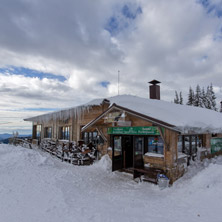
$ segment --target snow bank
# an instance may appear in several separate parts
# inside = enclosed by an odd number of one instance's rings
[[[112,168],[112,161],[107,153],[106,155],[102,156],[102,157],[96,164],[95,162],[95,166],[105,170],[106,171],[111,172]]]
[[[15,165],[22,164],[22,162],[29,162],[30,165],[35,165],[47,167],[45,166],[54,166],[54,162],[52,160],[49,156],[43,156],[38,152],[34,152],[31,150],[20,146],[6,145],[2,144],[4,145],[1,145],[0,154],[0,166],[11,166]],[[7,153],[7,156],[3,154]],[[19,159],[20,161],[17,160]]]
[[[202,164],[194,163],[188,168],[188,172],[184,177],[177,181],[173,187],[161,190],[155,185],[148,183],[135,183],[128,174],[117,172],[111,173],[107,170],[110,166],[110,160],[108,156],[103,157],[96,165],[88,166],[73,166],[57,159],[44,152],[6,145],[0,145],[0,222],[52,222],[59,222],[63,221],[68,222],[78,221],[83,222],[120,222],[124,221],[135,222],[143,221],[154,222],[195,222],[199,221],[204,222],[221,222],[222,216],[221,211],[222,189],[222,156],[208,161],[208,164]]]

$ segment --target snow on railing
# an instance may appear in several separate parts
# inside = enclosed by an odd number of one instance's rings
[[[83,144],[81,145],[77,145],[75,141],[54,140],[50,139],[44,139],[40,144],[40,148],[49,153],[61,159],[62,161],[66,161],[72,164],[77,165],[89,165],[93,163],[97,158],[97,150],[91,143],[87,145]]]

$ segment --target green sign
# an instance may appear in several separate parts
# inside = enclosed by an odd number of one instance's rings
[[[222,138],[212,138],[211,141],[211,153],[215,153],[219,151],[222,151]]]
[[[148,126],[146,127],[112,127],[108,128],[108,134],[122,134],[127,135],[125,134],[130,135],[160,135],[158,128],[153,126]]]

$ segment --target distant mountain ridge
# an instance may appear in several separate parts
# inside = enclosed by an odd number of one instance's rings
[[[0,140],[5,139],[12,137],[12,134],[4,133],[5,134],[0,134]]]
[[[12,135],[14,134],[3,133],[5,134],[0,134],[0,142],[7,143],[8,143],[8,139],[14,136]],[[26,137],[30,137],[33,135],[29,134],[26,134],[28,135],[22,134],[24,135],[18,135],[18,137],[22,137],[22,138]]]

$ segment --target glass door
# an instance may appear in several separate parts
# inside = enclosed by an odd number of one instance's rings
[[[134,168],[143,168],[144,166],[143,158],[144,150],[144,137],[135,137],[134,148]]]
[[[113,139],[113,150],[112,154],[113,152],[112,161],[112,171],[118,170],[123,168],[123,158],[122,141],[122,136],[114,136]]]
[[[122,136],[122,140],[123,154],[123,167],[125,168],[129,168],[133,167],[133,143],[132,136],[128,136],[128,135],[126,136]]]

